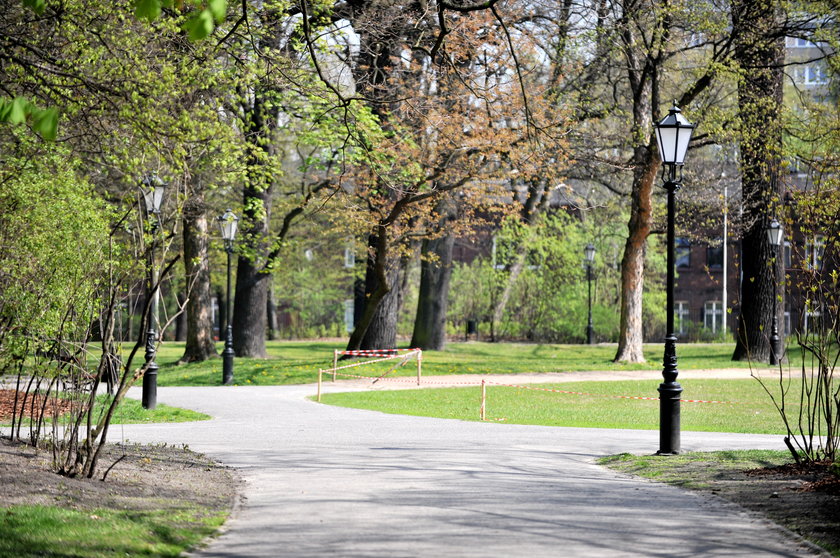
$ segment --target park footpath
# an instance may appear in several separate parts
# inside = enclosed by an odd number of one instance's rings
[[[219,536],[192,557],[486,557],[747,556],[814,556],[820,552],[787,531],[720,499],[628,476],[594,464],[599,457],[626,452],[652,455],[658,447],[658,431],[644,431],[543,427],[412,417],[334,407],[314,402],[315,386],[159,387],[158,402],[208,413],[214,420],[192,423],[114,426],[110,441],[184,444],[236,469],[243,481],[241,502]],[[682,432],[682,450],[782,449],[781,436]],[[368,388],[362,382],[347,384],[324,384],[325,392]],[[507,380],[494,376],[494,380],[522,383],[523,377]],[[140,398],[140,390],[133,387],[130,396]],[[727,375],[748,374],[744,369]],[[639,379],[645,373],[628,373]]]

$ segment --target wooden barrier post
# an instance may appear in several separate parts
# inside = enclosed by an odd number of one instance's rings
[[[339,351],[338,350],[334,350],[333,368],[332,381],[333,382],[337,381],[336,380],[336,374],[338,355]]]
[[[421,383],[421,377],[422,355],[422,351],[418,349],[417,354],[417,385],[419,386]]]
[[[317,402],[321,402],[321,396],[322,378],[323,370],[319,369],[318,374],[317,395]]]
[[[481,386],[481,395],[480,418],[481,422],[486,420],[486,384],[484,379],[482,379]]]

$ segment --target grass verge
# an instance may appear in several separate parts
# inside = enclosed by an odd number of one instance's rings
[[[488,420],[517,424],[555,426],[657,430],[659,426],[659,401],[651,399],[636,399],[631,397],[658,397],[656,390],[659,381],[610,381],[606,382],[578,382],[532,385],[530,389],[489,385],[487,389],[486,416]],[[697,431],[784,434],[784,426],[775,408],[757,381],[750,379],[729,380],[707,379],[684,382],[684,399],[722,401],[726,403],[681,403],[681,429]],[[327,404],[399,414],[478,421],[481,398],[481,386],[474,387],[339,393],[322,395],[322,401]]]
[[[133,399],[125,398],[115,411],[111,424],[130,424],[153,423],[186,422],[208,420],[213,417],[202,413],[186,409],[160,404],[153,410],[144,409],[140,401]],[[14,390],[0,390],[0,426],[9,426],[11,422],[11,411],[14,406]],[[106,395],[97,396],[95,421],[107,411],[111,398]],[[29,412],[32,407],[28,404],[25,408],[24,425],[29,421]],[[52,412],[63,412],[47,410],[47,422],[52,421]],[[61,400],[63,404],[70,405],[69,400]],[[40,409],[39,403],[34,408]]]
[[[110,556],[148,556],[175,557],[215,532],[225,519],[225,513],[204,518],[197,510],[186,508],[174,513],[172,509],[149,511],[101,509],[86,510],[66,509],[49,506],[13,506],[0,512],[0,529],[3,533],[0,543],[0,556],[15,557],[56,556],[68,556],[68,550],[72,548],[72,556],[80,558]]]
[[[125,397],[115,412],[112,424],[164,423],[201,421],[212,419],[209,415],[188,409],[180,408],[158,403],[154,410],[143,409],[141,401]],[[98,396],[98,409],[107,410],[107,404],[111,401],[105,396]]]

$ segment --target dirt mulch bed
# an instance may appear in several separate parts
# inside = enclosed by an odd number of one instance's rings
[[[713,473],[703,489],[765,516],[792,531],[830,551],[836,556],[840,556],[840,476],[832,472],[829,463],[793,464],[742,471],[732,470]]]
[[[72,405],[71,401],[59,399],[52,397],[48,398],[40,394],[30,394],[26,395],[22,392],[8,389],[0,389],[0,421],[7,421],[11,419],[16,408],[18,418],[22,415],[28,417],[37,418],[43,410],[48,417],[64,414],[70,410]],[[17,407],[14,406],[17,393]]]
[[[109,444],[105,447],[95,478],[70,478],[54,473],[51,467],[51,452],[37,451],[29,446],[0,437],[0,508],[18,505],[34,505],[55,506],[77,510],[94,510],[103,508],[134,511],[195,509],[208,516],[230,511],[236,506],[241,480],[232,470],[186,448],[165,445],[147,446],[131,444]],[[107,470],[106,481],[102,479]]]
[[[816,492],[840,497],[840,468],[828,462],[817,462],[815,463],[788,464],[776,467],[754,469],[745,471],[745,476],[767,479],[774,479],[781,480],[795,478],[802,484],[796,490],[803,492]]]

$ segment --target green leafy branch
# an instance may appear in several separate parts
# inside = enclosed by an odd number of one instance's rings
[[[183,24],[183,28],[191,40],[196,41],[206,38],[225,20],[227,12],[227,0],[134,0],[135,17],[152,22],[159,18],[163,9],[182,10],[190,11]],[[42,110],[25,97],[17,97],[13,99],[0,98],[0,123],[18,125],[29,122],[33,130],[47,140],[54,140],[57,135],[59,110],[53,106]],[[40,16],[44,13],[47,6],[46,0],[21,0],[24,6]]]
[[[14,125],[18,125],[29,122],[33,130],[48,140],[54,140],[57,134],[58,116],[58,110],[54,107],[41,109],[28,100],[22,97],[17,97],[13,99],[6,99],[0,98],[0,122],[5,122]]]
[[[187,16],[182,28],[187,32],[190,39],[196,41],[206,38],[215,30],[216,26],[225,20],[227,11],[227,0],[192,1],[176,0],[134,0],[135,16],[139,19],[144,19],[151,22],[159,18],[163,8],[183,11],[185,7],[193,11]]]

